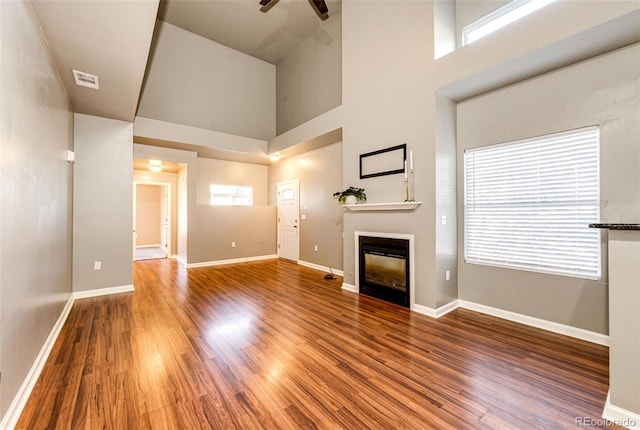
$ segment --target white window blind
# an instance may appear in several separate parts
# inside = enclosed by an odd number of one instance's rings
[[[594,279],[600,278],[600,237],[598,229],[589,229],[588,224],[598,222],[599,214],[599,132],[597,127],[589,127],[530,139],[468,150],[464,154],[464,225],[465,258],[467,262],[559,274]]]

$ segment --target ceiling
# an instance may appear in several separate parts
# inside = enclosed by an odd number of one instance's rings
[[[180,163],[162,160],[161,163],[163,173],[176,173],[187,165]],[[134,170],[151,171],[150,167],[151,159],[144,159],[134,158],[133,162]]]
[[[30,3],[33,7],[74,108],[74,112],[133,122],[135,115],[157,15],[158,1],[149,0],[109,1],[35,0]],[[74,85],[73,69],[99,76],[99,90]]]
[[[216,0],[212,1],[192,0],[161,0],[158,17],[164,21],[229,47],[273,64],[280,62],[298,43],[307,38],[323,24],[310,4],[308,0],[281,0],[266,13],[260,11],[259,0]],[[329,11],[329,20],[341,13],[341,0],[326,0]]]
[[[271,63],[276,64],[303,40],[316,31],[323,24],[307,0],[279,0],[266,14],[260,11],[259,0],[132,0],[79,1],[74,0],[31,0],[31,4],[40,25],[72,103],[74,112],[130,122],[134,121],[147,64],[151,51],[154,28],[158,18],[196,34]],[[99,90],[74,85],[72,69],[98,76]],[[246,159],[248,155],[240,153],[224,153],[200,154],[205,149],[192,146],[188,149],[198,151],[200,155],[233,159],[239,161],[266,163],[266,153],[260,160]],[[329,10],[329,21],[341,13],[341,0],[326,0]],[[172,147],[178,147],[175,142],[164,142]]]

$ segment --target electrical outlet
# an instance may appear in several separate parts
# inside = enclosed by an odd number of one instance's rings
[[[95,261],[94,264],[94,270],[101,270],[101,261]]]
[[[451,279],[451,275],[449,270],[448,269],[445,273],[445,280],[448,281]]]
[[[314,251],[317,252],[318,250],[318,245],[315,245],[314,247]]]
[[[234,248],[236,247],[236,242],[234,241],[232,242],[231,243],[231,247]]]

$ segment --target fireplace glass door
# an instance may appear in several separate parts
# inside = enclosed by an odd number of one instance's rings
[[[359,279],[359,288],[361,293],[404,306],[409,308],[409,264],[408,241],[403,239],[396,239],[362,236],[360,240]]]

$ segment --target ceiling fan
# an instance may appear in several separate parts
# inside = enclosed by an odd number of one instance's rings
[[[322,20],[326,20],[328,17],[328,8],[326,4],[325,0],[309,0],[310,4],[318,16]],[[259,11],[267,13],[279,0],[260,0],[259,2],[262,7]]]

